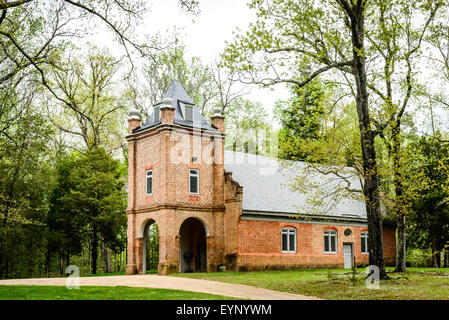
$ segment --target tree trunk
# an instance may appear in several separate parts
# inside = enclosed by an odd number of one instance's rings
[[[111,261],[110,248],[107,246],[106,245],[104,250],[105,254],[105,258],[106,268],[106,273],[111,273],[112,271]]]
[[[383,243],[382,220],[380,209],[379,184],[376,155],[374,144],[374,132],[372,131],[368,105],[368,96],[366,78],[366,60],[364,54],[365,50],[364,45],[364,9],[353,8],[350,18],[350,24],[352,33],[353,53],[354,61],[352,67],[357,89],[356,100],[362,149],[364,180],[364,192],[368,223],[368,241],[369,261],[370,265],[376,265],[379,269],[379,274],[381,279],[388,278],[385,268]]]
[[[66,261],[66,265],[69,266],[70,264],[70,252],[67,252]]]
[[[59,258],[60,262],[60,274],[63,275],[64,275],[64,270],[63,259],[63,255],[64,254],[60,253],[60,260]]]
[[[398,241],[396,265],[395,272],[405,272],[406,270],[406,218],[404,214],[401,214],[401,215],[397,217],[397,229]]]
[[[397,225],[398,237],[397,256],[395,272],[406,272],[406,219],[403,202],[403,186],[401,168],[401,136],[400,138],[401,124],[399,117],[392,129],[392,147],[391,152],[393,163],[393,169],[395,192],[395,210]]]
[[[449,252],[447,251],[445,251],[444,254],[444,268],[448,268],[449,266]]]
[[[51,255],[51,250],[49,245],[47,245],[47,248],[45,256],[45,261],[46,275],[49,276],[50,271]]]
[[[96,226],[93,226],[92,235],[91,257],[92,269],[92,274],[96,274],[97,270],[97,266],[98,250],[98,237],[97,230]]]
[[[438,268],[438,264],[437,253],[438,252],[436,242],[435,236],[433,232],[430,233],[431,240],[432,258],[432,265],[434,268]]]

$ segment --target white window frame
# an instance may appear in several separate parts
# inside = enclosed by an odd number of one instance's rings
[[[368,232],[361,232],[361,254],[369,254],[368,249]],[[362,243],[365,242],[365,248],[366,252],[362,251]]]
[[[145,178],[145,189],[146,195],[152,195],[153,185],[153,170],[151,169],[147,170],[146,169]],[[151,192],[148,192],[148,181],[149,177],[151,180]]]
[[[161,121],[161,113],[160,106],[155,106],[154,109],[154,122]],[[156,108],[158,111],[158,118],[156,118]]]
[[[194,111],[194,105],[182,102],[179,102],[180,107],[182,116],[184,120],[190,121],[186,119],[186,106],[188,106],[192,108],[192,119],[191,121],[193,121],[195,120]]]
[[[200,184],[199,169],[195,169],[189,168],[189,194],[191,194],[198,195],[199,193]],[[192,192],[191,185],[191,179],[192,177],[196,177],[197,179],[197,192]]]
[[[324,248],[324,253],[329,254],[337,254],[338,252],[338,235],[337,231],[333,230],[325,230],[324,233],[324,241],[327,241],[328,241],[328,245],[329,251],[326,251],[326,247],[324,242],[323,244]],[[331,242],[331,238],[334,237],[335,237],[335,251],[332,251]],[[327,240],[326,240],[326,236],[327,236]]]
[[[297,251],[297,232],[295,228],[282,228],[281,233],[281,249],[283,253],[296,253]],[[287,236],[287,250],[283,250],[283,235],[286,234]],[[294,249],[292,250],[290,250],[290,235],[293,234],[294,236],[294,243],[293,241]]]

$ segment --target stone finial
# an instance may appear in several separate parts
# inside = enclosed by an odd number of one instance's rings
[[[221,132],[224,132],[224,117],[221,112],[221,109],[219,108],[215,108],[214,111],[214,115],[210,117],[211,121],[211,124],[215,127]]]
[[[128,126],[128,133],[131,134],[132,134],[133,130],[141,126],[140,110],[133,109],[129,111]]]
[[[175,108],[172,105],[172,101],[174,101],[170,98],[164,98],[161,103],[160,105],[161,105],[160,107],[161,109],[166,108]]]
[[[214,115],[212,116],[222,116],[221,109],[219,108],[215,108],[214,111]]]
[[[129,118],[127,119],[140,119],[140,111],[136,109],[133,109],[129,111]]]

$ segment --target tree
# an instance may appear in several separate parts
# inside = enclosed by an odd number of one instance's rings
[[[392,187],[394,190],[393,195],[394,210],[397,222],[398,240],[396,271],[405,273],[406,267],[406,216],[405,205],[403,201],[403,155],[401,149],[403,142],[403,118],[407,115],[411,98],[420,94],[420,87],[417,80],[418,64],[422,59],[420,55],[422,44],[436,15],[442,7],[443,1],[411,1],[373,1],[372,13],[369,17],[371,27],[366,33],[366,37],[370,45],[366,53],[375,63],[371,64],[367,79],[367,86],[374,95],[372,99],[378,107],[375,113],[379,115],[377,119],[373,118],[376,129],[386,146],[392,167],[393,179]]]
[[[306,160],[307,155],[301,146],[308,140],[318,139],[324,116],[326,111],[324,106],[327,96],[322,84],[315,81],[302,88],[292,87],[293,97],[286,101],[278,101],[275,107],[275,114],[280,120],[282,126],[279,132],[279,157],[283,159],[292,160]]]
[[[75,166],[72,170],[69,177],[69,183],[71,186],[70,193],[59,199],[71,208],[85,222],[91,250],[92,266],[92,273],[95,274],[97,270],[98,246],[100,240],[112,248],[120,244],[119,236],[126,227],[127,220],[125,211],[126,203],[126,199],[123,190],[124,180],[121,176],[119,168],[119,162],[111,157],[103,148],[96,146],[90,148],[84,156],[80,157]]]
[[[148,55],[153,50],[158,48],[157,44],[149,43],[139,43],[135,38],[135,28],[136,24],[148,10],[146,1],[140,0],[86,1],[63,0],[48,2],[43,2],[36,0],[16,0],[10,1],[6,0],[0,2],[0,44],[6,57],[1,62],[0,81],[6,81],[27,68],[32,68],[40,74],[42,82],[47,85],[45,65],[57,65],[58,61],[53,55],[64,43],[66,38],[81,37],[90,29],[86,21],[93,22],[97,21],[102,23],[117,37],[118,41],[123,47],[127,55],[131,58],[131,50],[135,50],[141,55]],[[188,12],[198,13],[198,2],[194,0],[179,0],[182,9]]]
[[[10,81],[0,84],[0,277],[10,277],[39,276],[41,257],[46,245],[46,238],[47,230],[44,224],[48,205],[47,200],[51,191],[54,175],[51,165],[49,153],[48,140],[53,134],[49,124],[42,116],[35,107],[35,100],[38,90],[32,82],[21,79],[14,82]]]
[[[157,54],[146,62],[144,69],[144,76],[145,80],[143,85],[144,89],[139,86],[133,85],[131,89],[133,98],[132,101],[135,108],[139,109],[148,117],[152,110],[148,110],[143,106],[152,106],[161,101],[163,95],[168,88],[172,81],[176,80],[181,83],[192,98],[199,109],[201,113],[208,111],[217,95],[216,87],[213,80],[213,75],[210,68],[202,64],[201,60],[197,56],[187,60],[185,56],[185,46],[176,44],[174,48],[169,48]]]
[[[125,134],[122,124],[125,120],[125,107],[123,102],[125,98],[119,85],[120,81],[119,69],[121,61],[114,58],[106,51],[92,46],[85,57],[72,59],[69,55],[61,64],[63,68],[53,70],[48,77],[52,82],[52,89],[54,94],[48,96],[47,101],[48,117],[61,132],[71,135],[70,140],[76,137],[81,139],[84,147],[79,148],[77,143],[71,147],[79,150],[100,146],[109,150],[115,150],[124,147],[123,138]]]
[[[411,218],[418,230],[423,234],[427,235],[432,251],[432,263],[434,267],[440,267],[440,254],[447,245],[449,241],[449,145],[441,142],[434,137],[420,137],[409,146],[413,151],[413,157],[411,157],[409,167],[407,189],[406,195],[408,200],[411,204],[412,210]]]
[[[56,159],[56,172],[57,180],[54,186],[49,200],[50,206],[48,214],[45,221],[50,231],[46,254],[47,270],[49,270],[52,255],[57,251],[60,257],[60,261],[66,260],[66,266],[70,266],[70,256],[81,252],[85,233],[85,221],[83,216],[77,214],[76,207],[72,206],[71,203],[65,201],[74,187],[71,183],[70,176],[77,164],[81,155],[77,152],[65,153],[59,149]],[[60,272],[63,273],[63,268],[60,268]]]
[[[240,97],[235,99],[233,104],[229,106],[226,112],[225,123],[227,138],[225,142],[225,148],[230,150],[256,154],[266,154],[268,151],[268,144],[270,143],[269,136],[271,133],[271,128],[267,125],[268,121],[268,114],[260,103],[254,102]]]
[[[378,167],[374,140],[376,135],[373,129],[372,116],[369,109],[365,42],[367,13],[373,3],[366,0],[357,0],[353,1],[343,0],[317,2],[310,0],[295,1],[287,0],[275,0],[271,1],[253,0],[249,6],[257,10],[258,20],[250,26],[250,31],[245,35],[237,35],[234,41],[228,45],[224,54],[228,67],[240,71],[242,80],[264,86],[270,86],[281,83],[289,83],[301,88],[319,76],[330,76],[338,72],[349,76],[355,88],[354,92],[358,117],[364,181],[363,186],[368,222],[369,237],[368,242],[369,258],[370,264],[378,266],[381,279],[387,278],[384,264],[383,251],[382,220],[380,205]],[[294,70],[292,75],[289,70]]]

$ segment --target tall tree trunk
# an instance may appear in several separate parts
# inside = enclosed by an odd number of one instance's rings
[[[49,275],[50,269],[51,256],[51,252],[50,245],[47,245],[47,248],[45,256],[45,266],[46,270],[45,271],[47,276]]]
[[[364,8],[362,3],[362,8],[354,8],[350,14],[350,26],[352,30],[352,37],[354,62],[352,67],[357,89],[356,100],[359,124],[363,162],[365,203],[366,207],[368,222],[368,241],[369,261],[370,265],[375,265],[379,268],[380,278],[384,279],[388,278],[385,270],[382,225],[382,219],[380,210],[379,181],[375,148],[374,143],[375,136],[371,126],[371,122],[368,104],[368,97],[366,77],[366,65],[364,41]]]
[[[94,224],[92,231],[92,237],[91,256],[92,270],[92,274],[96,274],[97,270],[97,266],[98,250],[98,235],[96,226]]]
[[[70,264],[70,252],[67,252],[66,259],[66,265],[69,266]]]
[[[105,258],[106,268],[106,273],[111,273],[112,271],[111,259],[110,248],[107,246],[106,245],[104,250],[105,254]]]
[[[400,214],[402,215],[397,216],[396,220],[397,222],[397,234],[398,238],[397,245],[397,252],[396,265],[395,272],[405,272],[406,270],[406,218],[404,214]]]
[[[437,249],[436,238],[435,234],[431,229],[430,235],[431,241],[432,259],[432,265],[434,268],[438,268],[438,263],[437,254],[438,250]]]
[[[64,268],[63,257],[63,253],[61,252],[59,257],[60,259],[59,258],[60,266],[60,274],[63,275],[64,275]]]
[[[397,224],[398,238],[396,265],[395,272],[406,272],[406,219],[403,201],[403,187],[401,167],[401,136],[400,138],[401,124],[400,119],[397,119],[395,124],[392,128],[392,147],[391,151],[393,163],[393,169],[395,193],[395,212]]]
[[[448,268],[449,266],[449,252],[447,251],[445,251],[444,254],[444,268]]]

